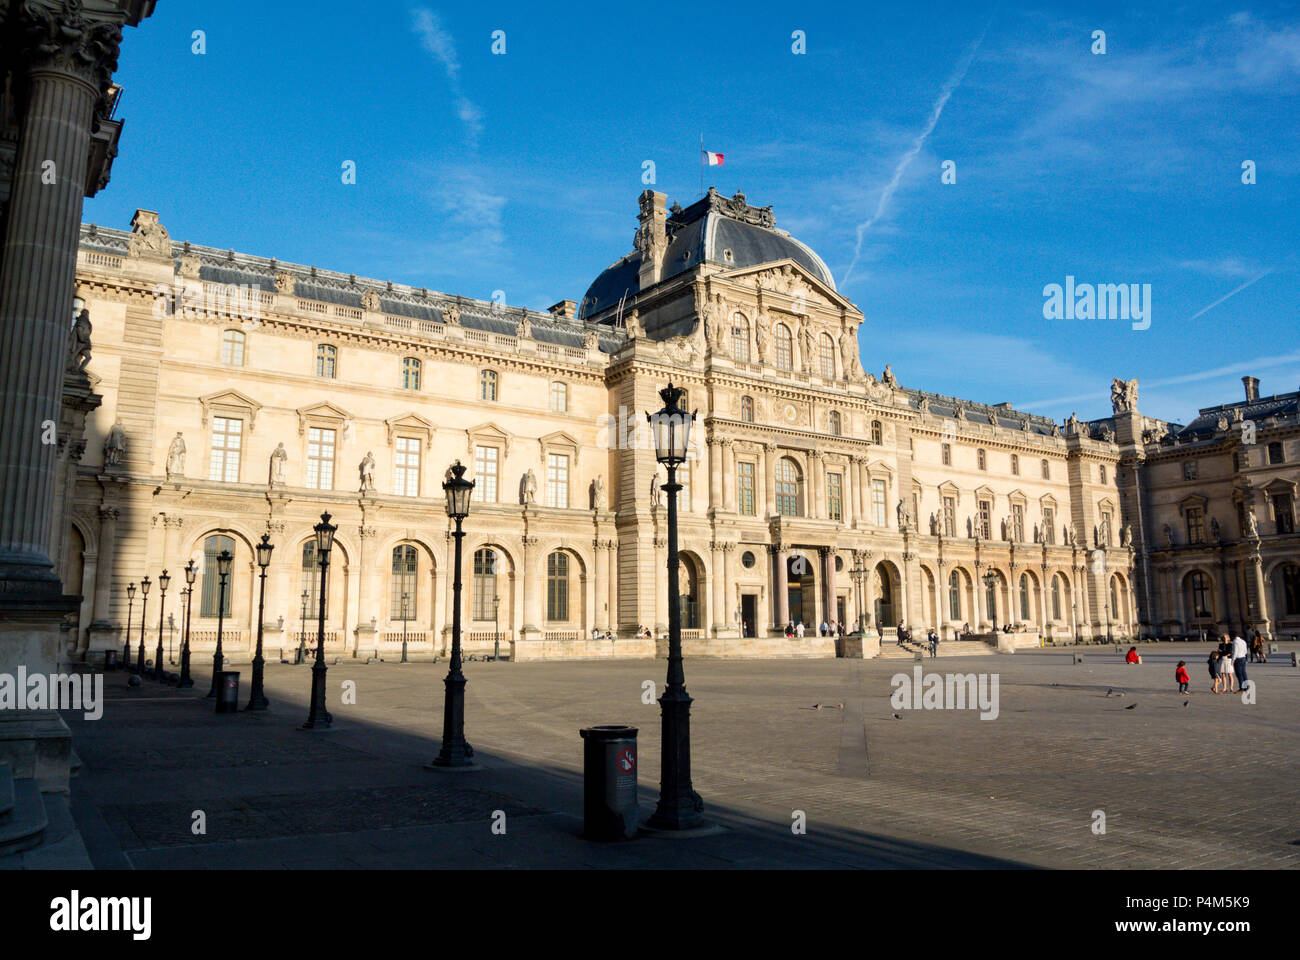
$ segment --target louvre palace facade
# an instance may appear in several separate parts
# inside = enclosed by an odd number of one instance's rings
[[[265,533],[276,547],[266,580],[263,626],[269,657],[315,635],[319,581],[312,528],[324,511],[339,525],[326,588],[326,642],[331,657],[392,657],[405,637],[413,656],[440,653],[449,645],[452,541],[441,486],[448,465],[460,459],[476,484],[465,544],[463,614],[468,650],[489,650],[495,638],[515,658],[650,655],[667,624],[666,504],[644,420],[669,380],[685,389],[696,418],[694,456],[683,469],[679,529],[685,650],[688,654],[870,656],[903,624],[953,637],[1013,625],[1007,644],[1194,630],[1205,618],[1183,601],[1185,574],[1202,569],[1216,594],[1208,617],[1267,621],[1257,601],[1273,567],[1252,567],[1249,535],[1227,554],[1226,539],[1167,543],[1151,536],[1192,503],[1166,491],[1165,479],[1193,446],[1137,411],[1137,381],[1115,381],[1114,416],[1095,422],[1051,419],[901,385],[874,345],[889,342],[838,290],[815,252],[777,227],[772,210],[712,191],[684,210],[652,190],[641,194],[633,249],[595,278],[585,296],[539,312],[172,240],[156,213],[138,210],[128,231],[83,224],[76,273],[91,325],[88,360],[70,354],[55,522],[59,572],[83,604],[67,624],[66,656],[121,647],[128,624],[127,585],[170,571],[166,641],[178,640],[185,613],[176,596],[191,558],[202,569],[191,602],[193,650],[211,650],[220,618],[227,656],[248,657],[257,630],[259,577],[253,548]],[[855,645],[817,636],[819,623],[865,624],[867,639]],[[1294,487],[1294,468],[1249,487],[1278,505]],[[1216,430],[1200,467],[1207,479],[1232,439]],[[225,549],[236,557],[223,602],[213,559]],[[1294,402],[1278,428],[1294,463]],[[152,651],[159,607],[156,588],[145,621]],[[1142,520],[1146,476],[1161,492]],[[1223,575],[1231,568],[1242,591],[1238,608]],[[784,625],[803,621],[806,637],[787,640]],[[1226,505],[1217,489],[1192,506]],[[140,597],[134,600],[132,643],[139,634]]]

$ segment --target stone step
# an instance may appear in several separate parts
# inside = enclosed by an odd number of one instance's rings
[[[988,655],[996,653],[996,648],[982,641],[940,641],[937,653],[939,658],[957,656]],[[924,647],[914,644],[899,645],[887,642],[881,647],[880,659],[914,660],[917,652],[922,652],[924,659],[929,659],[928,644]]]
[[[42,843],[49,823],[46,808],[38,783],[33,779],[13,781],[11,777],[12,806],[8,814],[0,817],[0,857],[37,847]]]

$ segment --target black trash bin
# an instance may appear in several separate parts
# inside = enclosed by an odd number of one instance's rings
[[[630,839],[637,834],[639,815],[637,796],[637,728],[624,725],[598,725],[579,730],[584,741],[584,835],[587,840],[604,841]]]
[[[115,670],[118,666],[118,652],[115,648],[104,651],[104,669],[107,671]]]
[[[238,711],[239,682],[240,675],[238,671],[218,671],[217,676],[217,692],[215,712],[219,714],[226,713],[234,713]]]

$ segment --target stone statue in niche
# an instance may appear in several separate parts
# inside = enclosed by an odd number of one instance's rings
[[[185,460],[186,448],[182,432],[178,431],[170,445],[166,465],[166,473],[167,479],[178,478],[183,478],[185,474]]]
[[[451,303],[444,306],[442,310],[442,316],[444,323],[451,325],[459,325],[461,318],[461,309],[457,303]]]
[[[605,505],[604,486],[603,476],[597,475],[592,482],[590,488],[590,501],[592,510],[603,510]]]
[[[286,468],[288,456],[284,444],[280,442],[270,458],[270,467],[269,478],[272,485],[283,485],[286,481]]]
[[[532,504],[536,501],[537,481],[533,471],[530,467],[521,478],[520,489],[520,503],[524,505]]]
[[[115,422],[110,429],[104,445],[104,462],[106,466],[120,466],[123,460],[127,449],[127,439],[120,422]]]
[[[92,326],[88,309],[83,308],[75,318],[70,334],[68,362],[71,369],[76,372],[84,372],[91,358],[91,342]]]
[[[375,488],[374,479],[374,474],[375,462],[372,452],[368,452],[359,465],[360,487],[360,493],[373,492]]]

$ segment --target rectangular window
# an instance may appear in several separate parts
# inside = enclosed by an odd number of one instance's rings
[[[947,466],[951,466],[951,446],[948,442],[941,444],[941,455],[942,465]]]
[[[1103,511],[1101,515],[1102,519],[1101,528],[1101,544],[1107,547],[1112,546],[1112,531],[1113,525],[1111,512],[1107,511]]]
[[[413,497],[417,497],[419,493],[420,441],[416,438],[398,437],[395,442],[393,491],[395,495]]]
[[[1024,542],[1024,509],[1022,505],[1018,504],[1012,504],[1012,539],[1016,542]]]
[[[954,537],[956,534],[956,498],[947,496],[943,498],[943,523],[944,535],[948,537]]]
[[[681,485],[681,489],[678,493],[678,511],[685,511],[690,509],[691,501],[690,491],[691,473],[691,467],[690,460],[685,460],[677,467],[676,474],[677,482]]]
[[[1186,513],[1187,534],[1189,543],[1202,543],[1204,539],[1204,520],[1201,508],[1189,508]]]
[[[499,448],[480,445],[475,447],[475,486],[473,492],[473,501],[492,503],[498,502],[498,482]]]
[[[1277,493],[1272,497],[1276,526],[1276,532],[1280,534],[1288,534],[1294,532],[1294,517],[1291,493]]]
[[[979,520],[978,520],[979,536],[984,539],[991,539],[991,501],[985,500],[979,500],[978,505]]]
[[[214,417],[210,455],[209,480],[230,483],[238,482],[242,437],[242,420],[222,417]]]
[[[1049,461],[1045,460],[1041,460],[1041,473],[1042,479],[1049,480],[1050,478],[1050,470]]]
[[[738,512],[743,515],[754,516],[756,511],[755,500],[755,463],[738,460],[737,465],[738,472],[737,477],[738,488],[737,492]]]
[[[335,462],[335,441],[336,433],[333,429],[317,428],[309,428],[306,485],[309,489],[333,490],[333,477]]]
[[[885,527],[887,523],[886,496],[886,482],[882,479],[872,479],[872,498],[873,520],[874,524],[879,527]]]
[[[1043,537],[1044,543],[1051,545],[1055,545],[1055,539],[1054,526],[1055,522],[1054,515],[1054,509],[1050,507],[1043,507]]]
[[[547,454],[547,506],[555,508],[567,508],[569,504],[569,456],[561,454]]]
[[[562,382],[552,382],[550,396],[551,406],[552,412],[567,412],[568,406],[568,394],[567,385]]]
[[[1010,466],[1012,475],[1019,475],[1019,460],[1018,455],[1012,454],[1010,458]]]
[[[1107,473],[1105,465],[1099,465],[1099,481],[1102,485],[1107,483]]]
[[[1267,447],[1268,461],[1270,465],[1282,464],[1284,461],[1283,443],[1277,441],[1269,443]]]
[[[1183,478],[1185,481],[1190,480],[1196,480],[1198,475],[1197,465],[1197,461],[1193,460],[1183,461]]]
[[[842,477],[840,473],[834,472],[827,474],[828,518],[834,520],[842,520]]]

